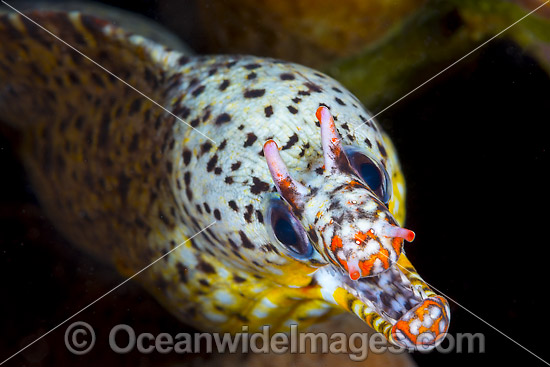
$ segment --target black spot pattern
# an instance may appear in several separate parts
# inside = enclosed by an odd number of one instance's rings
[[[283,150],[289,149],[297,143],[299,139],[297,133],[294,133],[289,139],[286,144],[282,147],[282,151]]]
[[[207,166],[206,168],[207,172],[211,172],[214,168],[218,160],[218,158],[217,154],[214,154],[210,160],[208,161]]]
[[[335,97],[335,100],[339,105],[344,106],[346,105],[345,102],[340,99],[341,98]]]
[[[257,98],[262,97],[265,93],[265,89],[249,89],[244,92],[244,97],[247,98]]]
[[[188,165],[191,159],[191,155],[192,155],[191,151],[184,149],[182,155],[184,162],[185,165]]]
[[[228,79],[224,79],[220,85],[219,88],[220,91],[224,91],[230,84],[230,81]]]
[[[230,200],[229,202],[228,200],[228,204],[230,208],[236,212],[239,212],[239,209],[235,201],[234,200]]]
[[[294,80],[295,78],[295,76],[291,73],[284,73],[280,75],[280,79],[283,80]]]
[[[269,184],[263,181],[256,177],[253,177],[252,180],[253,180],[253,184],[251,187],[251,192],[256,195],[262,192],[267,192],[269,189]]]
[[[241,166],[242,162],[240,161],[236,161],[238,162],[232,163],[231,167],[231,171],[235,171],[238,170]]]
[[[258,139],[256,135],[252,132],[247,134],[247,138],[243,145],[245,148],[250,146]]]
[[[220,124],[229,123],[227,122],[231,121],[231,117],[228,113],[224,113],[220,115],[219,115],[216,120],[215,123],[218,125],[222,125]]]
[[[254,245],[243,231],[241,230],[239,233],[241,240],[242,245],[244,248],[251,249],[255,249],[255,247]]]
[[[197,265],[197,270],[201,271],[205,273],[209,273],[212,274],[216,273],[216,272],[215,268],[212,265],[208,263],[203,260],[201,260]]]
[[[179,276],[180,281],[184,283],[185,283],[188,281],[188,277],[187,275],[188,269],[181,263],[177,263],[176,266]]]
[[[253,64],[248,64],[243,67],[248,70],[252,70],[257,69],[261,67],[261,65],[257,63],[251,63]]]
[[[251,223],[252,221],[252,214],[254,209],[253,205],[250,204],[245,207],[246,210],[244,214],[244,218],[246,222]]]

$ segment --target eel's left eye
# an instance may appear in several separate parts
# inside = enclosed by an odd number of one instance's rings
[[[308,258],[312,255],[313,247],[309,240],[305,231],[301,224],[294,216],[286,204],[281,199],[272,199],[269,204],[267,214],[267,218],[274,236],[279,243],[286,249],[288,254],[296,258],[303,259]]]
[[[379,162],[374,158],[353,147],[345,147],[345,152],[352,167],[358,175],[369,187],[386,206],[388,204],[392,194],[391,189],[392,189],[389,175]]]

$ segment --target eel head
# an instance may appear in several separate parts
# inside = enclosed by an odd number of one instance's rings
[[[324,165],[324,173],[306,184],[292,178],[280,155],[277,144],[271,139],[264,144],[264,153],[271,176],[279,194],[268,205],[267,218],[274,238],[293,258],[313,264],[318,268],[312,273],[312,281],[319,290],[322,299],[354,313],[376,330],[383,333],[390,342],[406,348],[433,348],[444,339],[449,325],[450,313],[448,302],[442,297],[435,294],[416,272],[404,254],[403,243],[414,239],[414,232],[400,227],[388,208],[392,186],[390,178],[380,161],[372,154],[355,147],[344,145],[338,133],[332,115],[326,107],[319,107],[316,114],[320,123]]]

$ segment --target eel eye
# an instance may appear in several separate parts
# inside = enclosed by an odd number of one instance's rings
[[[300,223],[291,212],[288,206],[281,199],[274,199],[269,202],[267,214],[267,219],[274,236],[277,241],[286,249],[288,254],[294,258],[303,259],[311,257],[313,251],[313,247],[309,240],[305,231]]]
[[[353,147],[345,147],[345,152],[352,167],[358,175],[369,187],[386,206],[388,204],[391,198],[391,184],[389,176],[387,172],[378,161],[374,158]]]

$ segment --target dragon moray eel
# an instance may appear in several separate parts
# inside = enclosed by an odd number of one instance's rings
[[[445,337],[450,318],[448,302],[433,292],[417,273],[402,250],[404,239],[411,241],[415,234],[398,226],[404,219],[405,182],[392,143],[357,99],[338,82],[314,70],[288,62],[250,56],[188,56],[138,35],[132,35],[104,20],[77,12],[34,11],[28,13],[29,17],[150,98],[148,99],[15,12],[0,15],[0,119],[20,132],[23,161],[43,208],[63,235],[86,251],[114,264],[122,274],[129,277],[166,254],[164,258],[138,277],[140,283],[178,318],[202,330],[236,332],[246,325],[253,331],[270,324],[272,332],[297,324],[305,328],[345,309],[353,313],[393,343],[408,348],[433,347]]]

